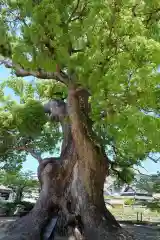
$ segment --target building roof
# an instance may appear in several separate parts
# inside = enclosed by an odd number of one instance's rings
[[[2,185],[0,185],[0,192],[1,190],[12,191],[12,189],[4,186]]]

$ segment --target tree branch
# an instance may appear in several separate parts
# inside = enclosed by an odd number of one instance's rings
[[[113,168],[111,168],[117,175],[120,180],[121,178],[121,182],[122,181],[125,183],[127,183],[126,179],[124,178],[123,177],[117,169]]]
[[[39,154],[36,154],[34,150],[29,148],[26,146],[22,146],[14,148],[14,150],[18,150],[25,151],[31,154],[34,158],[38,160],[39,164],[40,164],[43,159],[42,160],[41,156],[37,155]]]
[[[139,4],[135,4],[132,8],[131,11],[132,9],[132,13],[133,17],[136,17],[137,16],[136,9],[138,5]]]
[[[52,99],[54,100],[51,100],[47,103],[44,105],[44,109],[45,113],[49,114],[50,119],[53,120],[58,121],[56,122],[61,122],[61,125],[64,121],[64,117],[65,119],[68,115],[66,107],[66,103],[62,100],[56,99]]]
[[[71,14],[68,20],[67,19],[67,24],[71,21],[74,15],[78,9],[80,2],[80,0],[77,0],[77,1],[76,5]]]
[[[2,65],[3,64],[6,68],[13,69],[16,76],[18,77],[22,77],[33,76],[40,79],[54,79],[66,85],[67,85],[69,80],[67,75],[61,71],[59,72],[47,72],[41,69],[40,69],[36,71],[22,69],[24,68],[19,65],[14,63],[10,60],[9,59],[5,59],[0,61],[0,65]]]
[[[110,164],[110,168],[114,173],[115,171],[115,173],[122,182],[123,180],[123,182],[128,184],[125,178],[118,169],[119,168],[127,167],[126,168],[132,167],[134,169],[132,164],[121,165],[115,162],[116,161],[111,161],[108,157],[108,163]]]
[[[132,168],[139,173],[140,175],[147,176],[151,176],[148,174],[142,173],[139,169],[135,168]],[[146,168],[145,170],[147,171]]]
[[[160,13],[160,8],[156,8],[158,9],[153,9],[152,11],[145,14],[145,15],[149,17],[143,21],[146,21],[147,25],[153,18],[154,17],[158,14]],[[158,15],[158,18],[154,19],[157,21],[158,21],[159,17]]]
[[[160,157],[159,157],[156,159],[148,155],[148,158],[152,160],[154,163],[158,163],[160,161]]]
[[[59,165],[60,161],[60,158],[59,157],[55,158],[57,157],[48,157],[50,158],[45,158],[41,160],[39,166],[38,165],[37,175],[40,182],[41,184],[41,174],[44,169],[47,165],[47,164],[52,163],[50,164],[58,163]]]
[[[85,49],[73,49],[72,48],[71,53],[75,53],[84,52]]]
[[[68,117],[68,113],[67,109],[66,104],[63,100],[54,99],[52,100],[51,100],[47,103],[44,106],[44,112],[48,114],[51,121],[53,120],[60,123],[62,127],[63,136],[63,140],[61,148],[61,157],[64,155],[67,149],[70,144],[72,137],[71,130],[71,126]]]
[[[78,20],[82,20],[82,16],[83,18],[85,16],[85,12],[87,5],[87,0],[86,2],[82,8],[80,12],[77,12],[77,16],[74,17],[73,15],[70,21],[72,22]]]

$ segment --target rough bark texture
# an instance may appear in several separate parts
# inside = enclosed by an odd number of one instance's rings
[[[62,146],[62,151],[59,161],[56,159],[46,159],[40,164],[38,174],[41,182],[42,188],[39,199],[30,214],[17,221],[8,231],[8,236],[4,238],[7,240],[12,239],[20,240],[25,239],[41,239],[41,234],[51,216],[58,214],[61,216],[58,221],[57,230],[59,233],[66,234],[76,240],[86,239],[93,240],[130,240],[135,239],[122,229],[110,212],[106,209],[103,197],[103,187],[106,176],[108,173],[108,160],[103,148],[98,143],[92,129],[92,124],[88,116],[89,110],[88,98],[89,94],[84,89],[77,89],[72,84],[69,88],[67,104],[54,101],[45,107],[46,112],[50,113],[51,117],[61,122],[64,135],[64,140]],[[61,210],[57,212],[58,207]],[[69,121],[65,119],[69,117]],[[46,110],[50,108],[51,110]]]

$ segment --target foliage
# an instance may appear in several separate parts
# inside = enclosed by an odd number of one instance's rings
[[[29,202],[23,201],[24,202],[19,202],[21,203],[16,205],[14,210],[16,210],[14,212],[14,216],[24,216],[30,212],[34,206],[34,204]]]
[[[53,153],[53,149],[55,151],[57,144],[61,139],[61,134],[58,123],[48,122],[47,116],[45,116],[42,103],[44,103],[48,98],[48,93],[50,90],[49,86],[53,84],[48,83],[46,92],[44,84],[40,84],[39,82],[34,86],[30,83],[22,79],[12,78],[1,82],[1,89],[3,93],[0,99],[1,104],[0,113],[1,111],[0,120],[0,131],[1,137],[0,160],[2,163],[2,167],[8,170],[15,168],[20,169],[28,154],[22,147],[27,144],[29,149],[34,149],[38,154],[38,152],[42,153],[47,152]],[[11,89],[13,93],[13,100],[10,96],[6,96],[5,91],[6,87]],[[59,88],[55,86],[55,90]],[[18,91],[19,87],[22,91]],[[23,87],[20,88],[21,84]],[[34,99],[34,94],[36,96]],[[44,94],[42,97],[42,93]]]
[[[160,175],[158,172],[157,174],[147,175],[139,175],[139,178],[136,179],[134,185],[135,183],[136,188],[142,191],[144,191],[152,194],[155,193],[160,193]]]
[[[29,189],[33,189],[38,187],[38,181],[34,179],[33,178],[33,173],[30,171],[24,173],[22,172],[16,171],[18,172],[13,171],[11,172],[1,171],[0,178],[0,184],[2,184],[13,189],[13,190],[16,194],[15,202],[18,203],[22,201],[23,193]]]
[[[148,203],[147,206],[147,207],[153,211],[160,212],[160,203],[159,199],[154,199],[153,201]]]
[[[28,213],[34,206],[34,204],[29,202],[20,202],[20,204],[18,204],[15,202],[8,202],[0,201],[0,209],[3,209],[3,211],[6,217],[7,216],[13,216],[14,212],[16,211],[17,207],[21,207],[19,208],[22,209],[21,214],[26,213]]]
[[[3,209],[4,214],[7,216],[12,216],[16,207],[16,203],[10,202],[1,202],[0,200],[0,209]]]
[[[9,1],[5,0],[0,2],[1,15],[0,20],[1,24],[0,33],[0,51],[2,55],[2,60],[9,58],[13,63],[12,68],[13,72],[20,76],[20,71],[16,72],[15,65],[30,72],[30,76],[39,76],[42,70],[49,73],[55,72],[56,64],[69,76],[75,75],[75,81],[88,89],[91,93],[90,101],[92,106],[91,117],[94,123],[94,129],[105,147],[107,153],[119,167],[116,174],[123,176],[130,181],[126,175],[134,164],[138,165],[148,156],[149,152],[155,153],[159,152],[160,146],[159,140],[160,136],[159,101],[160,92],[159,88],[160,74],[158,70],[160,53],[159,16],[160,3],[158,0],[148,1],[123,0],[119,1],[93,0],[83,0],[79,1],[71,0],[61,0],[57,1],[45,0],[28,0],[24,1],[20,0]],[[1,87],[1,98],[0,131],[3,141],[0,158],[1,162],[11,161],[17,153],[13,150],[13,146],[21,145],[24,137],[31,135],[33,139],[30,143],[32,147],[41,152],[52,151],[61,139],[59,124],[50,125],[43,115],[41,104],[45,101],[55,96],[56,89],[65,97],[68,91],[63,84],[45,80],[30,82],[14,78],[6,82],[7,87],[11,88],[18,97],[17,101],[5,96],[4,91],[4,81]],[[23,156],[15,160],[14,167],[21,164],[16,162],[20,159],[24,162],[26,154],[22,151]],[[29,95],[30,101],[26,101]]]
[[[33,172],[30,171],[26,172],[9,172],[1,171],[0,178],[0,183],[5,185],[6,186],[14,188],[14,187],[18,186],[22,186],[28,188],[32,188],[38,185],[37,180],[33,179]]]
[[[25,135],[29,137],[33,137],[34,136],[33,134],[39,133],[41,130],[46,121],[45,114],[44,116],[44,111],[43,107],[39,102],[32,99],[29,99],[25,104],[18,106],[14,107],[12,111],[13,120],[18,129],[20,133],[20,134]],[[37,118],[33,117],[36,116],[37,116]]]
[[[23,201],[21,203],[22,207],[23,206],[25,210],[26,211],[30,211],[34,206],[34,204],[29,202]]]
[[[160,194],[160,173],[156,173],[158,174],[148,175],[143,175],[138,179],[136,183],[135,182],[136,187],[142,191],[148,192],[152,194],[153,194],[154,199],[151,202],[147,202],[145,205],[150,209],[153,211],[157,211],[160,212],[160,202],[159,198],[157,198],[155,194]]]
[[[114,170],[110,172],[114,177],[115,173],[117,174],[116,178],[113,184],[115,189],[119,189],[123,187],[124,183],[131,184],[133,181],[135,176],[135,172],[133,168],[133,164],[131,167],[126,167],[122,165],[123,166],[119,165],[121,166],[118,166],[118,170],[115,170],[115,167]],[[125,162],[125,159],[124,160]]]

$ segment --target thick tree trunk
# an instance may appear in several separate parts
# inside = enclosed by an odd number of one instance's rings
[[[107,239],[112,240],[132,240],[133,238],[121,228],[115,219],[106,208],[103,197],[103,184],[91,190],[92,185],[88,185],[84,176],[86,174],[92,177],[93,172],[89,172],[91,168],[85,169],[84,165],[79,164],[79,159],[77,157],[71,172],[68,167],[68,173],[63,173],[58,180],[58,174],[54,171],[49,172],[48,168],[52,168],[52,164],[49,163],[45,168],[45,179],[43,180],[42,189],[40,196],[33,210],[26,216],[20,219],[11,226],[8,230],[5,240],[23,240],[42,239],[42,233],[51,217],[58,216],[58,211],[60,206],[60,212],[62,217],[59,218],[57,229],[58,233],[67,237],[75,237],[72,239],[79,240],[87,239],[90,240],[102,240]],[[72,153],[70,150],[68,157],[64,160],[69,161],[73,161],[71,157],[77,155],[74,148],[72,148]],[[65,182],[63,177],[67,175]],[[92,183],[92,178],[88,181]],[[63,169],[59,171],[62,173]]]
[[[9,240],[11,239],[14,240],[27,240],[31,239],[33,240],[37,239],[42,239],[43,231],[49,220],[53,217],[58,215],[59,206],[58,206],[61,189],[57,187],[59,183],[59,179],[58,178],[60,170],[60,167],[58,162],[54,162],[51,164],[47,164],[47,165],[43,170],[41,174],[41,177],[42,189],[38,200],[34,207],[29,214],[21,218],[20,218],[12,224],[10,225],[6,232],[6,236],[3,238]]]
[[[94,191],[88,195],[88,190],[91,186],[86,183],[84,176],[86,173],[89,174],[90,169],[86,169],[80,166],[78,158],[73,169],[72,176],[70,177],[70,181],[69,185],[67,189],[67,193],[66,206],[68,201],[71,203],[67,210],[68,212],[66,217],[67,221],[66,222],[68,225],[69,235],[67,234],[68,237],[70,234],[75,237],[74,239],[77,240],[85,239],[90,240],[102,240],[106,239],[113,240],[130,240],[135,239],[122,229],[111,213],[107,210],[104,202],[103,191],[103,184],[99,189],[99,185],[96,189],[94,186]],[[63,221],[61,225],[57,226],[60,234],[63,227]],[[81,234],[76,238],[77,229]]]
[[[15,202],[17,204],[21,203],[22,200],[24,187],[19,187],[16,189],[16,193]]]
[[[61,121],[64,133],[64,141],[62,145],[62,150],[59,162],[54,159],[49,159],[41,163],[39,169],[39,177],[41,181],[42,189],[39,199],[31,213],[17,222],[9,229],[8,236],[12,233],[12,237],[6,237],[5,240],[14,239],[40,239],[41,233],[50,217],[57,214],[57,205],[60,209],[59,213],[60,215],[57,226],[57,232],[64,234],[64,231],[68,237],[72,237],[76,240],[88,239],[89,240],[130,240],[135,239],[122,229],[110,212],[106,209],[103,196],[103,187],[105,179],[108,173],[108,160],[102,146],[97,143],[88,116],[89,109],[88,100],[88,94],[83,90],[76,90],[72,85],[69,90],[69,93],[67,105],[67,112],[70,119],[70,124],[65,120],[63,122],[66,113],[63,115],[61,110],[59,120]]]
[[[123,239],[130,240],[134,238],[123,230],[112,215],[106,208],[104,201],[103,193],[104,181],[109,171],[108,159],[102,146],[98,142],[92,130],[92,125],[88,115],[90,108],[88,101],[89,94],[83,89],[76,89],[75,86],[70,86],[67,105],[71,125],[72,151],[70,151],[67,157],[71,162],[71,158],[75,162],[71,176],[70,175],[69,193],[72,209],[69,211],[78,216],[80,221],[77,220],[77,225],[79,225],[79,230],[83,237],[75,237],[75,239],[90,239],[94,240],[111,239]]]

